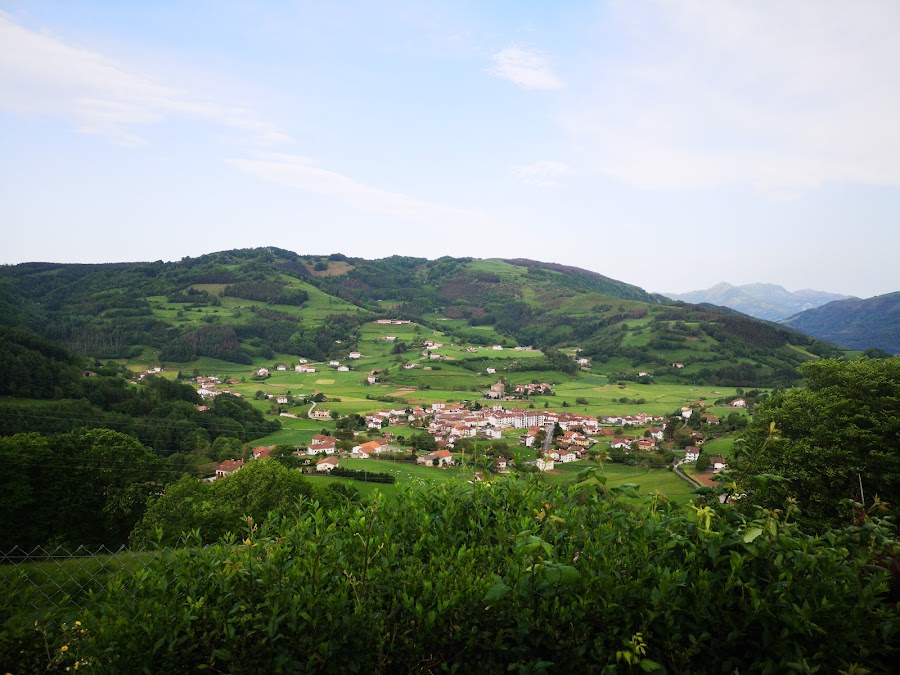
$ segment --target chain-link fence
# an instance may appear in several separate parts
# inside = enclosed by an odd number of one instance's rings
[[[73,550],[62,547],[48,548],[39,547],[29,550],[17,547],[5,552],[0,552],[0,584],[6,603],[29,609],[38,614],[48,611],[71,610],[76,611],[85,607],[91,595],[102,592],[112,576],[126,570],[134,570],[144,566],[154,553],[122,549],[112,550],[105,547],[91,548],[81,546]]]

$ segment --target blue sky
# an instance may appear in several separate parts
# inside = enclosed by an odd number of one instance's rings
[[[900,3],[890,0],[831,1],[625,0],[610,2],[244,2],[58,2],[0,0],[0,263],[46,260],[72,262],[173,259],[237,247],[273,245],[304,253],[341,253],[370,258],[396,254],[423,256],[523,257],[576,265],[656,291],[684,292],[726,281],[737,284],[757,281],[868,296],[900,290],[900,65]]]

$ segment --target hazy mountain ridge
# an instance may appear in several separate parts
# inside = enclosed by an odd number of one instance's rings
[[[681,293],[663,293],[667,298],[698,304],[705,303],[727,307],[755,317],[771,321],[779,321],[790,317],[800,312],[818,307],[836,300],[850,299],[850,296],[809,289],[803,289],[792,292],[779,285],[762,283],[755,283],[736,286],[723,282],[708,289]]]
[[[801,312],[781,322],[785,325],[821,339],[853,349],[862,349],[877,348],[892,354],[900,354],[900,291],[866,299],[848,299],[835,301],[816,308]]]

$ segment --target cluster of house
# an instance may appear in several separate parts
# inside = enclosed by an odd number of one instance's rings
[[[665,419],[642,413],[624,416],[610,415],[599,418],[575,413],[507,407],[500,403],[477,410],[470,410],[463,405],[436,402],[427,408],[420,407],[383,409],[367,415],[365,419],[368,429],[377,430],[391,425],[420,424],[434,437],[440,447],[451,447],[459,439],[480,437],[500,440],[504,429],[524,429],[523,443],[528,447],[532,447],[538,434],[547,425],[558,425],[564,432],[555,444],[563,449],[573,448],[577,458],[595,442],[594,436],[615,436],[614,440],[627,440],[629,450],[635,438],[619,437],[613,430],[602,427],[619,426],[644,426]],[[651,428],[651,438],[638,440],[638,449],[651,450],[656,449],[656,440],[662,440],[663,427]]]
[[[245,464],[244,460],[227,459],[216,465],[214,476],[210,480],[216,480],[230,476],[242,468]],[[268,458],[275,446],[258,446],[252,450],[251,461],[257,459]]]
[[[548,383],[531,383],[516,385],[512,388],[514,396],[519,397],[538,395],[551,395],[553,392],[552,385]],[[503,399],[507,397],[507,392],[505,383],[501,380],[492,385],[488,390],[483,390],[482,393],[486,398],[495,399]],[[492,374],[497,371],[493,368],[487,368],[487,373]]]
[[[219,377],[213,376],[199,376],[195,378],[198,394],[204,399],[210,399],[221,394],[228,394],[240,397],[241,394],[226,388],[220,388],[222,383]],[[238,384],[241,382],[234,378],[230,378],[224,383],[230,385]],[[200,406],[205,410],[205,406]]]
[[[546,395],[552,394],[552,385],[545,383],[531,383],[525,384],[515,385],[513,389],[514,393],[519,396]]]
[[[163,372],[163,368],[160,366],[153,366],[143,371],[138,375],[138,380],[142,379],[149,375],[154,375]]]

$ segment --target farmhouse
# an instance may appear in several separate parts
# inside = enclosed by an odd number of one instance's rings
[[[321,459],[316,462],[316,471],[330,473],[332,469],[339,468],[339,459],[335,457],[327,457],[322,459]]]
[[[490,386],[492,387],[488,390],[483,391],[484,396],[488,398],[497,399],[503,398],[505,395],[505,383],[501,380]]]
[[[554,468],[554,460],[550,457],[540,457],[534,460],[534,466],[536,466],[539,471],[543,472],[552,471]]]
[[[367,442],[352,448],[351,453],[362,459],[369,459],[372,455],[389,452],[390,448],[387,441],[382,439]]]
[[[259,446],[253,449],[253,459],[264,459],[269,458],[270,454],[275,446]]]
[[[313,435],[313,437],[306,453],[312,455],[321,453],[332,454],[336,451],[337,438],[320,434]]]
[[[326,409],[317,407],[316,409],[312,411],[311,416],[312,419],[321,420],[331,420],[331,411]]]
[[[417,458],[417,463],[429,466],[436,466],[441,467],[454,465],[455,461],[451,454],[448,450],[438,450],[434,452]]]
[[[701,449],[695,446],[688,446],[684,448],[685,456],[685,462],[692,462],[697,461],[700,455]]]
[[[224,478],[234,473],[242,468],[244,464],[243,460],[237,460],[229,459],[218,464],[215,470],[215,475],[216,479]]]

